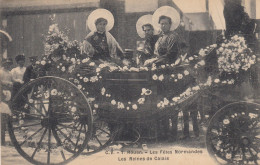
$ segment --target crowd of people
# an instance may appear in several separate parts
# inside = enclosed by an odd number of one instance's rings
[[[36,78],[36,76],[34,73],[32,66],[37,56],[29,57],[31,63],[29,66],[25,67],[25,56],[21,54],[15,57],[16,65],[13,64],[13,62],[12,58],[3,59],[2,62],[0,70],[0,83],[1,95],[0,99],[1,103],[1,144],[4,145],[5,143],[5,136],[6,126],[8,115],[11,115],[10,104],[13,97],[19,90],[24,84]]]

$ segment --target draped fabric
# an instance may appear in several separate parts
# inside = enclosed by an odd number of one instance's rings
[[[97,34],[97,32],[90,32],[87,36],[85,40],[89,42],[91,44],[95,51],[93,55],[93,58],[95,59],[96,57],[94,57],[96,55],[100,56],[99,55],[101,54],[97,53],[97,52],[101,50],[101,52],[106,53],[101,56],[105,56],[105,58],[109,58],[107,57],[114,59],[118,59],[117,49],[118,50],[121,52],[123,52],[122,48],[120,46],[116,40],[109,32],[105,32],[105,34]],[[100,41],[100,38],[104,38],[102,39]],[[99,57],[102,58],[104,57]]]

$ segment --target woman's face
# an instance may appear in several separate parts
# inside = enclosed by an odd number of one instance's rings
[[[171,25],[168,19],[166,17],[165,19],[161,19],[160,21],[160,25],[161,29],[164,33],[167,32],[169,32],[171,27]]]
[[[18,66],[23,67],[25,63],[25,60],[21,60],[17,61]]]
[[[102,33],[106,31],[107,22],[105,20],[100,22],[96,25],[96,27],[97,31]]]

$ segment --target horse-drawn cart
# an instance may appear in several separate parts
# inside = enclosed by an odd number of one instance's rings
[[[240,90],[235,90],[234,86],[239,87],[237,84],[239,71],[249,70],[251,66],[256,60],[245,46],[245,41],[239,37],[233,37],[231,42],[225,44],[219,48],[212,46],[202,50],[200,54],[186,59],[182,59],[183,63],[146,67],[123,67],[102,63],[96,63],[92,61],[85,55],[80,53],[77,43],[73,46],[64,48],[62,46],[58,47],[59,51],[54,51],[47,57],[43,57],[37,64],[37,73],[52,67],[52,71],[24,85],[12,99],[12,114],[8,123],[10,138],[16,149],[25,159],[34,164],[65,164],[71,161],[80,154],[90,155],[103,149],[111,143],[124,124],[143,124],[157,121],[171,115],[175,116],[194,102],[203,94],[214,95],[214,99],[210,99],[213,104],[219,97],[223,100],[220,110],[214,109],[214,115],[211,119],[207,129],[206,142],[209,153],[217,160],[222,163],[245,164],[259,164],[260,158],[259,123],[260,115],[260,105],[256,103],[243,101],[239,96]],[[217,58],[213,63],[217,65],[216,73],[211,65],[207,66],[207,59]],[[207,68],[205,76],[201,76],[200,66]],[[218,72],[228,74],[220,79]],[[209,55],[213,49],[218,54]],[[227,101],[227,97],[234,98]],[[236,45],[241,45],[238,50]]]

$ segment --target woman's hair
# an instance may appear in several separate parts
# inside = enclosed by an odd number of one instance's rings
[[[17,55],[15,58],[15,60],[16,62],[21,61],[25,61],[25,56],[23,55]]]
[[[107,23],[109,22],[104,18],[99,18],[95,21],[95,25],[96,25],[101,22],[104,21]]]
[[[170,17],[162,15],[162,16],[159,17],[159,19],[158,23],[161,23],[159,22],[163,19],[168,19],[169,20],[169,24],[172,24],[172,21]]]
[[[149,23],[146,23],[148,24],[144,24],[142,27],[142,30],[144,30],[144,27],[149,27],[153,30],[154,30],[153,26]]]

